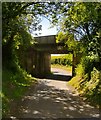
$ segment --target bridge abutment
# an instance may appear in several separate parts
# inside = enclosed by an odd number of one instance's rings
[[[40,52],[36,52],[35,59],[35,64],[34,62],[35,68],[35,72],[34,69],[32,74],[38,76],[39,77],[43,77],[47,74],[51,72],[51,55],[48,53]]]

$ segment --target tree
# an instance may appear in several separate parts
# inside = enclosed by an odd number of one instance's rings
[[[72,34],[74,34],[74,36],[75,40],[79,41],[86,47],[86,51],[90,56],[91,54],[92,53],[98,55],[100,59],[100,63],[101,61],[101,50],[100,45],[101,47],[101,41],[99,37],[96,36],[100,36],[97,34],[100,34],[101,30],[101,19],[100,21],[101,15],[101,3],[97,3],[83,2],[77,2],[72,4],[71,5],[68,9],[68,11],[63,14],[63,18],[61,22],[61,28],[66,34],[67,32],[67,31]]]
[[[84,46],[85,43],[86,51],[86,52],[90,53],[96,51],[99,57],[100,55],[101,51],[100,47],[97,50],[97,47],[95,47],[96,50],[93,49],[91,44],[92,42],[97,45],[96,46],[100,46],[100,42],[100,41],[97,36],[100,34],[101,26],[100,28],[101,20],[100,22],[101,15],[100,11],[101,7],[101,4],[99,3],[92,3],[86,2],[88,3],[78,2],[74,3],[70,2],[68,3],[56,2],[58,3],[52,2],[44,2],[46,3],[39,2],[23,3],[17,2],[19,3],[12,2],[10,3],[3,3],[3,11],[2,9],[3,15],[3,40],[3,46],[8,46],[9,51],[12,51],[10,47],[13,44],[14,36],[19,35],[17,36],[22,36],[22,38],[23,38],[23,34],[27,34],[32,32],[32,30],[41,29],[41,27],[36,25],[41,21],[41,17],[39,16],[44,16],[48,19],[54,24],[58,24],[60,26],[60,30],[65,31],[63,32],[69,35],[68,39],[72,37],[69,36],[73,36],[74,38],[74,40],[76,40],[80,41]],[[65,39],[65,42],[70,41],[72,40],[69,40]],[[27,42],[29,40],[23,39]],[[61,27],[60,25],[61,22]],[[95,42],[96,40],[96,44]]]
[[[2,35],[3,53],[3,61],[4,65],[6,60],[6,63],[8,60],[8,63],[14,59],[15,54],[14,52],[16,47],[17,49],[19,45],[22,45],[24,47],[28,47],[31,41],[32,40],[31,35],[32,30],[37,30],[37,29],[41,30],[41,26],[38,26],[38,22],[39,24],[41,20],[40,17],[41,16],[45,16],[45,14],[48,20],[48,17],[52,16],[53,13],[53,11],[55,16],[57,11],[56,12],[57,7],[59,8],[59,2],[58,4],[54,4],[54,2],[40,3],[33,2],[29,3],[23,2],[3,2],[2,5],[2,28],[3,30]]]

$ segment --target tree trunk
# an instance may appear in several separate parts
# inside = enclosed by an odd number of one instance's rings
[[[12,55],[13,51],[13,39],[15,34],[12,33],[11,37],[9,39],[6,44],[5,43],[2,47],[2,60],[3,66],[6,62],[7,63],[9,64],[9,62],[11,62],[13,58],[13,53]]]

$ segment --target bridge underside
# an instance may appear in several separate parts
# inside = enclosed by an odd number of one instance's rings
[[[72,53],[72,51],[68,51],[65,47],[58,45],[50,44],[52,45],[46,44],[46,45],[44,44],[42,45],[35,45],[35,46],[28,49],[27,63],[26,66],[27,71],[33,75],[33,76],[40,77],[45,77],[45,75],[51,72],[51,54],[65,54]]]
[[[39,52],[46,52],[52,54],[65,54],[72,53],[72,51],[69,51],[67,47],[62,43],[60,44],[36,44],[32,49]]]

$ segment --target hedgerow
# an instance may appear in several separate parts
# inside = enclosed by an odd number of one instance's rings
[[[57,64],[67,66],[72,66],[72,54],[67,54],[67,55],[53,56],[51,58],[51,64]]]

